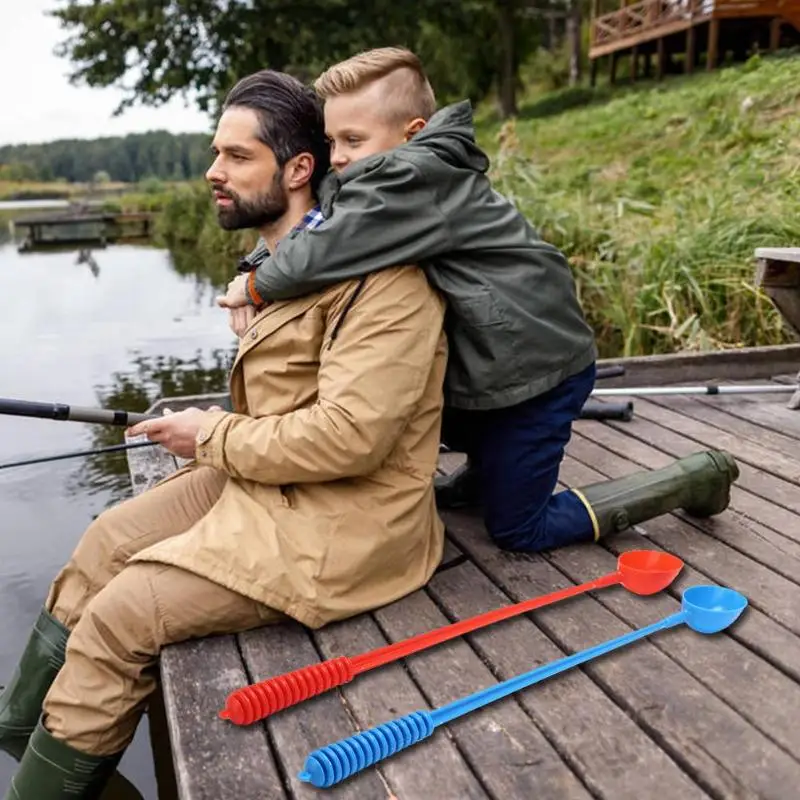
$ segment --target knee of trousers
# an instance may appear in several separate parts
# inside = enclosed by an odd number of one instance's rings
[[[150,581],[150,571],[158,568],[153,564],[134,564],[127,567],[112,579],[88,604],[81,619],[74,629],[72,638],[78,642],[91,639],[94,645],[106,648],[122,659],[145,660],[156,657],[164,638],[163,619]]]
[[[485,520],[485,524],[492,540],[500,549],[519,552],[537,553],[565,546],[594,540],[594,531],[591,519],[581,501],[569,492],[563,492],[559,498],[560,502],[554,508],[552,503],[546,505],[537,513],[531,516],[522,524],[512,528],[499,526],[489,516]]]
[[[57,611],[57,616],[69,627],[74,627],[83,612],[85,606],[111,579],[119,570],[124,562],[116,557],[117,544],[113,535],[114,525],[114,508],[100,515],[88,526],[68,561],[52,582],[46,604],[49,611]]]

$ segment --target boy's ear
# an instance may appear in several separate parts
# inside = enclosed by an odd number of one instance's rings
[[[406,125],[404,133],[406,143],[416,134],[426,126],[426,121],[421,118],[416,118]]]
[[[296,190],[302,188],[310,181],[314,171],[315,165],[315,161],[313,157],[310,153],[301,153],[296,156],[287,162],[284,175],[286,189],[291,190]]]

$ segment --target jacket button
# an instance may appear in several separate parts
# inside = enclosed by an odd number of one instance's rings
[[[251,339],[256,339],[258,334],[257,330],[253,330],[251,333]]]

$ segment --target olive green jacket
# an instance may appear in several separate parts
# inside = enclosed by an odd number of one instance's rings
[[[292,299],[393,265],[420,263],[429,281],[447,300],[446,328],[450,352],[445,386],[447,405],[464,409],[493,409],[514,405],[541,394],[590,365],[597,358],[594,337],[580,308],[569,264],[561,251],[542,240],[513,204],[493,190],[487,175],[489,160],[476,144],[470,103],[466,101],[439,110],[407,144],[351,164],[340,175],[329,174],[319,195],[326,221],[313,230],[296,231],[282,240],[273,255],[261,243],[246,259],[245,268],[256,266],[255,289],[265,301]]]

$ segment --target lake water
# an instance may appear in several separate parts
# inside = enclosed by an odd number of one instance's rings
[[[88,252],[69,251],[20,254],[7,236],[0,240],[0,397],[142,411],[159,395],[222,390],[235,345],[225,313],[214,305],[215,289],[202,275],[186,274],[185,259],[180,274],[167,251],[143,246],[113,246]],[[52,580],[95,515],[129,494],[125,454],[121,453],[0,470],[0,686],[9,679]],[[0,415],[0,462],[121,442],[122,431],[108,427]],[[147,800],[157,800],[145,718],[120,768]],[[0,751],[0,792],[4,793],[17,764]]]

